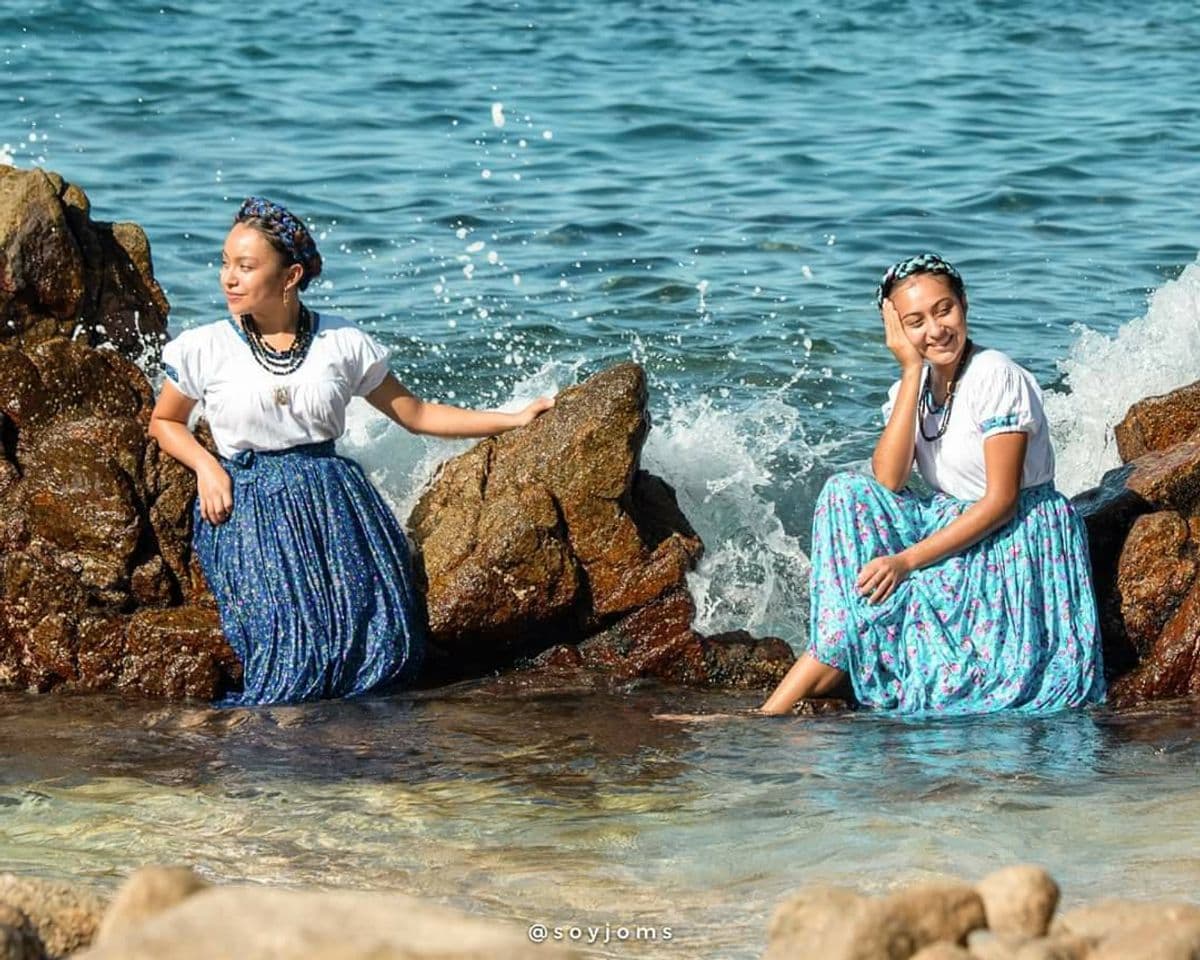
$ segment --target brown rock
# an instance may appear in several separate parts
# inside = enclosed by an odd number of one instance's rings
[[[1136,518],[1122,549],[1118,565],[1117,584],[1121,613],[1127,636],[1143,657],[1151,647],[1169,618],[1176,610],[1192,583],[1196,572],[1196,562],[1187,521],[1174,511],[1161,511]]]
[[[970,932],[985,925],[983,902],[973,889],[962,883],[933,883],[911,887],[880,898],[866,898],[841,888],[817,887],[802,891],[777,909],[769,929],[769,942],[765,960],[816,958],[823,960],[908,960],[919,950],[942,942],[962,946]]]
[[[1164,450],[1147,453],[1130,464],[1133,468],[1125,482],[1127,487],[1154,507],[1174,510],[1186,514],[1193,513],[1200,498],[1200,437],[1184,441]]]
[[[923,948],[916,953],[912,955],[912,960],[972,960],[972,955],[964,948],[955,944],[942,942]]]
[[[45,960],[46,952],[35,928],[23,911],[6,903],[0,903],[0,960]]]
[[[1200,580],[1197,580],[1164,627],[1145,658],[1134,670],[1118,679],[1110,688],[1110,702],[1116,707],[1125,707],[1155,699],[1177,697],[1200,692],[1200,664],[1197,647],[1200,636]]]
[[[209,960],[228,957],[240,960],[449,960],[565,960],[579,955],[553,940],[542,943],[531,942],[524,927],[487,920],[400,894],[341,890],[318,891],[277,889],[258,886],[230,886],[205,889],[128,931],[71,959],[77,960]]]
[[[102,945],[134,930],[147,920],[180,903],[188,897],[211,885],[188,867],[147,866],[136,870],[121,886],[101,921],[95,940],[96,945]]]
[[[763,960],[806,960],[810,958],[833,958],[838,955],[833,952],[844,940],[846,929],[865,907],[868,899],[855,891],[846,888],[830,886],[812,886],[801,890],[781,903],[774,912],[768,928],[768,946]]]
[[[1058,935],[1033,940],[1023,946],[1016,954],[1014,960],[1087,960],[1091,955],[1094,943],[1086,938],[1069,935]]]
[[[1089,553],[1103,642],[1105,669],[1109,676],[1119,675],[1134,667],[1140,655],[1127,636],[1120,607],[1120,595],[1117,588],[1118,562],[1126,537],[1137,517],[1153,509],[1146,501],[1126,486],[1126,480],[1133,471],[1131,464],[1106,472],[1099,486],[1071,498],[1073,505],[1087,528]]]
[[[211,699],[241,682],[241,665],[223,637],[217,613],[211,609],[187,606],[161,610],[150,609],[140,611],[131,617],[127,627],[124,667],[119,684],[150,696],[177,698],[190,697]]]
[[[94,937],[103,909],[102,901],[92,892],[65,884],[6,874],[0,876],[0,902],[21,911],[35,930],[49,958],[63,957],[89,944]]]
[[[1192,384],[1163,395],[1146,398],[1131,406],[1124,418],[1114,429],[1118,450],[1123,462],[1135,460],[1149,452],[1164,450],[1178,443],[1192,438],[1200,429],[1200,380]]]
[[[684,580],[703,548],[667,484],[637,468],[647,429],[645,376],[639,366],[626,364],[602,372],[557,397],[556,406],[524,429],[487,440],[446,464],[413,511],[408,524],[422,557],[433,654],[426,682],[459,678],[553,649],[533,663],[533,670],[599,670],[619,680],[650,676],[681,683],[767,686],[781,677],[794,658],[784,643],[743,637],[705,639],[690,629],[695,610]]]
[[[1200,955],[1200,921],[1184,920],[1169,926],[1145,925],[1121,931],[1102,941],[1087,956],[1089,960],[1196,960]]]
[[[983,902],[989,930],[998,935],[1017,937],[1042,937],[1049,928],[1059,897],[1059,887],[1044,869],[1032,865],[1013,865],[990,873],[975,886]]]
[[[1061,914],[1052,925],[1052,933],[1073,935],[1097,941],[1102,941],[1126,931],[1142,927],[1163,929],[1200,923],[1200,905],[1178,902],[1153,902],[1118,899],[1101,899]]]
[[[46,171],[0,167],[0,338],[15,337],[25,346],[56,337],[74,338],[79,333],[92,345],[107,341],[131,357],[157,348],[166,333],[167,301],[153,275],[149,246],[144,233],[138,225],[101,223],[90,220],[90,204],[81,189]]]
[[[913,886],[871,902],[855,922],[856,951],[852,956],[866,958],[874,955],[899,960],[925,946],[942,941],[963,945],[971,931],[986,927],[984,905],[978,893],[968,885],[960,883],[932,883]]]

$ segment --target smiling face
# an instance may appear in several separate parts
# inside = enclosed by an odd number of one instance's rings
[[[899,315],[904,333],[923,358],[938,367],[952,367],[959,358],[967,340],[966,301],[956,295],[948,278],[944,275],[923,273],[911,276],[897,284],[888,294]]]
[[[282,255],[259,230],[238,222],[230,231],[223,247],[220,280],[230,311],[235,315],[272,313],[282,306],[285,289],[293,291],[303,271],[299,265],[287,263]]]

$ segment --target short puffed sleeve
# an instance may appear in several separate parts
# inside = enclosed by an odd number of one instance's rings
[[[902,381],[897,379],[889,389],[886,400],[881,408],[883,420],[886,424],[890,419],[901,387]]]
[[[1041,408],[1039,389],[1030,374],[1010,361],[995,365],[978,383],[973,405],[977,424],[985,440],[1000,433],[1019,432],[1033,433],[1037,427],[1037,413]]]
[[[355,329],[348,345],[347,365],[348,369],[348,376],[354,395],[365,397],[377,388],[384,380],[390,371],[388,365],[388,350],[373,337],[361,330]]]
[[[207,373],[204,361],[204,343],[199,330],[189,330],[182,333],[163,346],[162,357],[164,372],[167,378],[184,396],[197,401],[203,400]]]

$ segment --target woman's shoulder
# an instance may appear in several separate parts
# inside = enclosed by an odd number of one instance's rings
[[[194,326],[184,329],[175,334],[166,346],[175,351],[186,351],[191,352],[213,348],[223,342],[229,335],[232,330],[232,322],[228,319],[224,319]]]
[[[982,384],[1023,380],[1035,386],[1037,385],[1036,379],[1030,371],[1002,351],[992,348],[980,348],[972,356],[967,368],[970,379]]]

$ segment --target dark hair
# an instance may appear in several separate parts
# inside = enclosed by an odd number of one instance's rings
[[[883,302],[897,285],[911,277],[924,274],[944,276],[949,283],[952,291],[961,303],[966,304],[965,286],[960,273],[950,262],[935,253],[924,253],[898,262],[887,270],[877,288],[876,295],[877,306],[882,307]]]
[[[234,218],[234,223],[245,225],[260,232],[287,263],[300,265],[303,271],[299,284],[301,290],[306,289],[312,279],[320,275],[323,262],[311,233],[302,221],[283,206],[261,197],[249,197],[242,204]]]

